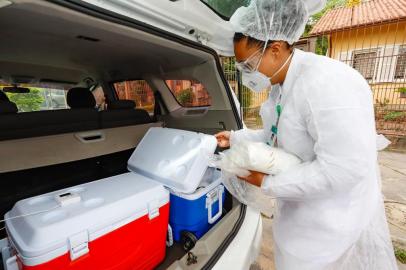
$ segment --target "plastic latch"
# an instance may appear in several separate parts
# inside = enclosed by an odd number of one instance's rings
[[[15,255],[9,258],[5,261],[5,270],[19,270],[17,259],[17,256]]]
[[[19,270],[17,260],[17,256],[15,255],[13,256],[12,248],[6,243],[6,247],[5,245],[1,250],[2,259],[3,263],[3,268],[6,270]]]
[[[158,217],[160,213],[159,212],[159,202],[158,200],[154,200],[148,203],[148,216],[150,220],[156,218],[154,217]]]
[[[70,257],[72,261],[88,253],[89,251],[88,244],[89,240],[88,231],[84,231],[69,237],[70,253]]]
[[[208,210],[208,223],[211,224],[215,223],[221,216],[222,214],[222,210],[223,206],[222,197],[224,190],[224,189],[223,185],[219,185],[218,187],[207,193],[206,198],[206,207]],[[219,208],[217,214],[213,216],[212,209],[213,204],[217,201],[218,201]]]

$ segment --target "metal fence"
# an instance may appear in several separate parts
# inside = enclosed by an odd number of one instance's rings
[[[222,57],[221,60],[224,72],[227,80],[237,96],[240,102],[243,120],[246,126],[253,129],[257,129],[262,127],[261,119],[259,116],[259,111],[261,104],[267,99],[269,92],[265,91],[261,93],[255,93],[248,88],[238,83],[241,79],[241,75],[236,71],[235,66],[235,59],[228,57]]]
[[[358,70],[368,82],[373,93],[377,132],[391,138],[393,142],[406,138],[406,19],[398,20],[386,23],[367,25],[360,27],[352,27],[340,30],[326,32],[303,39],[295,45],[301,49],[325,55],[343,62]],[[262,125],[258,114],[260,105],[266,100],[268,93],[255,94],[245,87],[238,87],[237,73],[234,68],[234,58],[222,58],[224,72],[230,84],[239,97],[242,108],[244,122],[250,128],[261,128]]]

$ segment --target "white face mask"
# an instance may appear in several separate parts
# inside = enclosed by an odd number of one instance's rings
[[[280,68],[274,73],[272,77],[268,77],[264,74],[258,71],[257,69],[251,72],[242,72],[242,84],[249,88],[253,91],[256,92],[260,92],[266,89],[271,89],[272,85],[271,79],[281,72],[281,70],[285,67],[292,57],[294,52],[295,51],[293,51]],[[261,60],[262,62],[262,58],[261,56]],[[259,67],[259,62],[258,65]]]
[[[242,75],[242,84],[249,88],[253,91],[256,92],[260,92],[271,87],[271,82],[270,78],[265,75],[257,70],[249,73],[243,72]]]

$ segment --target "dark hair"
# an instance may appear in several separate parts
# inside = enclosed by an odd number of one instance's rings
[[[255,47],[262,48],[265,46],[265,41],[262,41],[249,36],[247,36],[242,33],[236,32],[234,35],[233,42],[236,43],[241,41],[245,39],[247,40],[247,46],[251,47]],[[292,49],[293,46],[288,43],[284,41],[285,44],[287,49]],[[267,44],[267,48],[268,47],[275,41],[271,40],[269,40]]]

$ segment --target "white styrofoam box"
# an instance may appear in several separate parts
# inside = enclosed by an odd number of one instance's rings
[[[149,130],[138,145],[128,162],[128,166],[129,170],[142,174],[161,183],[175,192],[190,193],[194,192],[198,186],[209,164],[209,156],[214,153],[218,142],[214,136],[201,133],[175,129],[154,127]]]
[[[5,215],[5,219],[20,216],[25,216],[6,221],[6,227],[12,243],[28,265],[34,265],[41,261],[60,256],[69,251],[69,240],[83,232],[87,233],[89,242],[129,223],[147,214],[152,218],[159,213],[159,208],[169,202],[169,192],[160,184],[154,182],[143,176],[131,172],[96,181],[22,200],[16,203],[12,210]],[[60,195],[68,193],[79,195],[81,200],[61,206],[56,198]]]

